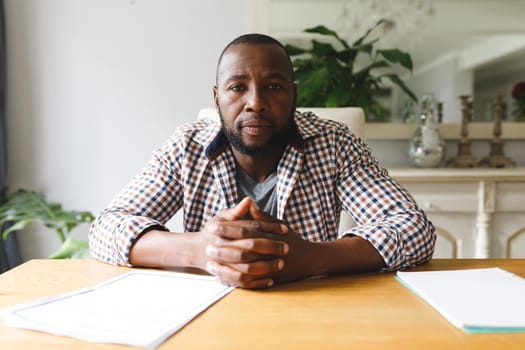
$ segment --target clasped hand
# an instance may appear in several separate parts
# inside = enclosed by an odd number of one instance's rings
[[[247,197],[234,208],[223,210],[207,223],[201,233],[205,247],[204,261],[205,269],[211,274],[217,276],[222,283],[229,285],[252,289],[270,287],[276,283],[308,277],[307,271],[304,267],[311,243],[302,239],[284,223],[258,209],[251,199]],[[243,219],[248,213],[253,219],[248,220]]]

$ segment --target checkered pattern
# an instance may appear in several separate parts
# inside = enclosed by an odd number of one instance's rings
[[[277,168],[278,218],[286,222],[305,239],[312,241],[329,241],[350,235],[357,235],[369,241],[381,254],[389,270],[408,267],[431,259],[435,242],[434,228],[406,190],[396,183],[371,155],[370,149],[345,126],[336,122],[321,119],[310,113],[295,115],[299,142],[292,142],[287,147]],[[140,234],[153,227],[164,228],[164,224],[182,207],[185,232],[199,232],[206,222],[222,209],[235,206],[238,202],[235,179],[235,160],[218,125],[207,120],[181,126],[167,142],[155,152],[147,166],[123,189],[106,209],[101,212],[92,226],[89,234],[91,253],[94,257],[113,264],[129,266],[129,249]],[[345,232],[338,232],[340,210],[348,211],[359,226]]]

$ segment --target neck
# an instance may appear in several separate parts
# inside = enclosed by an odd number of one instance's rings
[[[238,165],[242,168],[242,170],[252,178],[258,182],[262,182],[272,173],[276,170],[279,162],[284,151],[284,147],[282,150],[276,151],[269,154],[252,156],[241,153],[235,149],[232,149],[233,153]]]

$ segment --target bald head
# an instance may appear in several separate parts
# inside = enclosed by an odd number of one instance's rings
[[[294,80],[293,65],[289,56],[284,46],[277,40],[267,35],[255,33],[253,34],[248,34],[242,35],[236,38],[226,45],[226,46],[221,53],[217,64],[216,75],[216,85],[218,82],[219,72],[222,61],[225,54],[232,46],[244,44],[249,45],[273,45],[280,48],[286,58],[288,65],[290,74],[292,81]]]

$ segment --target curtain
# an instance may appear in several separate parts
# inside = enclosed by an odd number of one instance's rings
[[[6,75],[7,71],[6,66],[5,24],[4,23],[4,1],[0,0],[0,203],[4,202],[3,201],[7,185],[7,143],[6,120]],[[0,272],[3,272],[19,264],[21,261],[18,244],[16,237],[16,233],[9,235],[5,241],[0,236]]]

